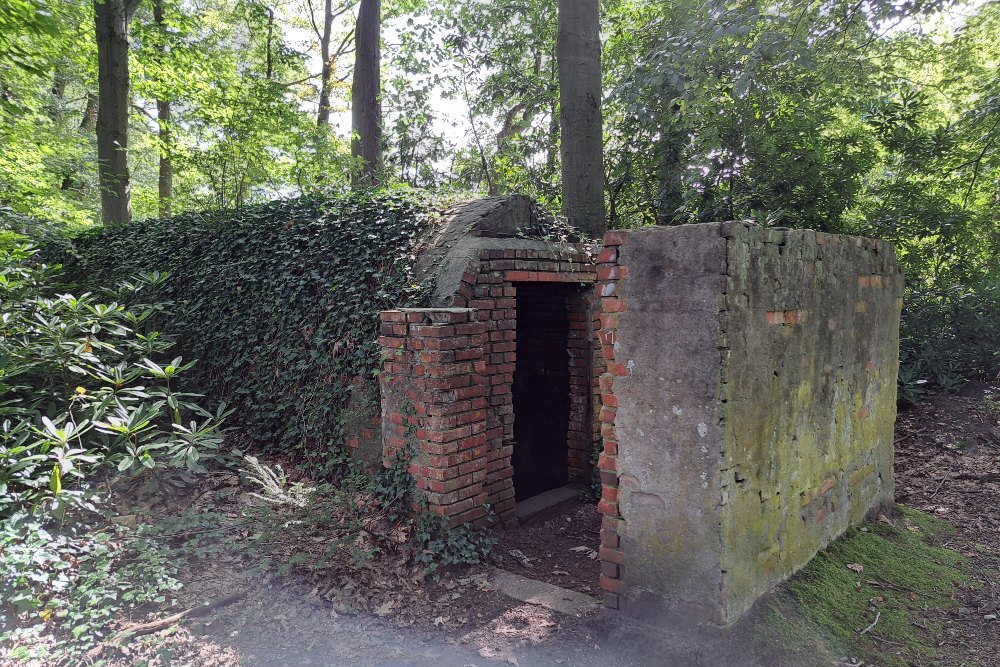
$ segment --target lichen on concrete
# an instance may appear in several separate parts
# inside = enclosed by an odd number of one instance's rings
[[[892,427],[894,423],[901,275],[889,245],[868,239],[765,228],[741,222],[637,230],[621,234],[618,262],[626,277],[617,283],[615,358],[626,367],[612,385],[617,407],[614,424],[618,439],[619,505],[623,525],[625,609],[642,614],[653,608],[669,615],[726,624],[736,620],[761,595],[809,561],[818,550],[892,496]]]

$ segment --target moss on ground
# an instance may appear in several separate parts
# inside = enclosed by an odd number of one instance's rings
[[[764,629],[757,641],[770,646],[781,645],[786,659],[809,654],[815,662],[785,664],[830,664],[829,660],[842,655],[863,659],[865,663],[892,667],[916,664],[934,664],[945,658],[936,644],[942,629],[940,611],[957,606],[955,598],[958,585],[969,582],[963,556],[939,545],[955,532],[950,523],[908,508],[900,507],[889,523],[875,520],[851,530],[819,554],[770,599],[761,621]],[[861,573],[850,567],[863,566]]]

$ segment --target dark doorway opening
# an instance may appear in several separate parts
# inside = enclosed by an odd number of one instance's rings
[[[517,283],[516,326],[517,353],[513,384],[514,436],[512,460],[515,497],[518,502],[568,483],[568,431],[570,411],[570,378],[568,344],[569,330],[567,299],[574,286],[555,283]]]

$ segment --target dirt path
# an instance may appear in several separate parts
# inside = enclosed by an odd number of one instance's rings
[[[384,614],[354,613],[317,592],[316,582],[294,574],[283,577],[251,573],[254,563],[246,558],[226,557],[185,572],[182,607],[220,598],[237,591],[248,591],[240,601],[200,618],[186,620],[182,627],[126,646],[116,665],[191,665],[213,667],[306,665],[310,666],[367,665],[563,665],[584,667],[610,665],[742,666],[773,664],[747,648],[757,620],[752,618],[726,637],[698,636],[651,627],[601,609],[577,619],[511,599],[488,587],[488,567],[452,570],[417,590],[427,599],[410,598],[403,609],[390,609]],[[951,547],[967,555],[975,566],[977,585],[964,591],[960,607],[950,613],[941,642],[975,665],[999,665],[1000,621],[989,618],[1000,606],[1000,389],[976,384],[958,395],[937,397],[900,412],[897,430],[897,501],[952,521],[960,530]],[[597,548],[599,517],[591,505],[572,505],[544,519],[502,534],[495,550],[498,565],[510,571],[596,596],[597,567],[588,550]]]

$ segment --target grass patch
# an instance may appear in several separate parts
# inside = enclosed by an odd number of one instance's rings
[[[935,643],[941,632],[940,611],[957,606],[955,599],[957,586],[970,580],[964,569],[966,560],[957,552],[937,546],[955,532],[949,522],[900,506],[890,525],[876,520],[851,530],[820,553],[772,598],[765,613],[766,642],[782,645],[791,652],[812,651],[814,656],[850,655],[873,665],[904,666],[938,660],[943,656]],[[862,572],[853,571],[848,565],[864,567]],[[860,632],[875,623],[863,636]]]

